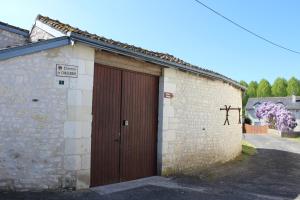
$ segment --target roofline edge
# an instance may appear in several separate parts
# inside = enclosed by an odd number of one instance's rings
[[[0,50],[0,61],[6,60],[15,57],[22,56],[38,52],[49,49],[56,48],[64,46],[71,44],[69,37],[65,36],[63,37],[62,37],[46,40],[34,43],[26,44],[28,45],[14,47],[6,49]]]
[[[23,30],[18,29],[18,28],[8,24],[1,22],[0,23],[0,29],[2,29],[6,31],[11,32],[16,34],[21,35],[25,37],[28,37],[29,35],[29,31],[27,30],[21,31]]]
[[[150,62],[156,64],[166,67],[175,68],[194,73],[203,75],[204,76],[224,81],[244,91],[246,90],[246,87],[245,87],[230,79],[219,75],[215,74],[200,69],[193,68],[183,65],[171,62],[158,58],[152,56],[148,56],[144,54],[137,52],[118,47],[114,45],[110,45],[101,41],[88,38],[72,32],[70,35],[70,37],[72,40],[80,42],[96,48],[98,48],[112,52],[135,58]]]

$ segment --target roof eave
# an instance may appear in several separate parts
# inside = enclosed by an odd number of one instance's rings
[[[146,61],[163,66],[164,67],[176,68],[194,73],[203,75],[203,76],[207,77],[224,81],[242,90],[243,91],[247,90],[246,89],[245,87],[240,85],[234,81],[230,79],[205,71],[199,68],[200,69],[190,67],[180,64],[168,61],[155,57],[147,55],[137,52],[126,49],[113,45],[108,44],[104,42],[85,37],[79,34],[74,33],[70,33],[70,37],[72,40],[80,42],[86,44],[95,48],[97,48],[111,52],[117,53],[123,55]]]
[[[28,37],[29,35],[29,31],[27,30],[21,30],[15,27],[5,23],[0,22],[0,29],[10,32],[20,35],[25,36],[23,37]]]
[[[0,50],[0,61],[8,59],[19,56],[22,56],[34,53],[41,51],[60,47],[65,46],[70,44],[70,40],[69,37],[65,36],[63,37],[62,37],[46,40],[34,43],[30,43],[26,45]]]

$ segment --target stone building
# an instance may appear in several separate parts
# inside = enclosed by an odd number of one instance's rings
[[[84,188],[140,178],[155,175],[168,175],[192,172],[206,168],[214,164],[228,161],[236,157],[241,151],[242,126],[239,122],[242,92],[246,89],[234,81],[220,74],[190,64],[171,55],[151,51],[91,34],[55,20],[39,15],[30,32],[4,23],[0,23],[0,185],[0,189],[21,190],[68,188]],[[231,106],[226,120],[226,110],[221,110],[226,106]]]

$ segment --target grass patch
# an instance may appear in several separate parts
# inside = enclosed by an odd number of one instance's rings
[[[256,147],[250,143],[244,140],[242,140],[242,153],[243,155],[252,156],[256,154],[257,152]]]
[[[257,152],[257,151],[255,146],[248,142],[244,140],[242,140],[242,153],[237,157],[236,157],[235,161],[239,161],[239,162],[247,160],[250,157],[248,156],[252,156],[258,153]]]

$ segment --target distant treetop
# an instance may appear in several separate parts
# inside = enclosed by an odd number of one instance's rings
[[[244,96],[248,96],[246,100],[251,97],[272,97],[270,96],[276,97],[280,97],[289,96],[293,95],[300,96],[300,82],[297,78],[293,77],[291,77],[288,81],[281,77],[277,77],[279,78],[275,79],[274,83],[271,85],[268,80],[264,79],[260,80],[259,84],[255,81],[251,81],[249,84],[245,81],[241,80],[240,84],[246,87],[247,87],[247,91],[246,91]]]

